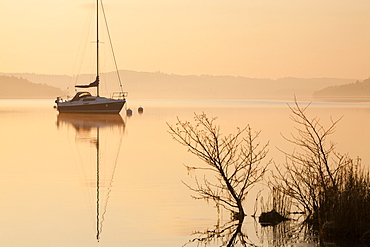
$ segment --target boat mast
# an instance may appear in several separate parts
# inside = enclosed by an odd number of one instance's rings
[[[96,70],[97,68],[96,75],[97,75],[96,80],[98,81],[97,90],[97,95],[99,98],[99,0],[97,0],[96,4],[97,8],[96,10],[97,14],[96,13],[97,21],[96,25],[97,29],[96,33],[97,37],[96,37],[97,39],[97,66]]]

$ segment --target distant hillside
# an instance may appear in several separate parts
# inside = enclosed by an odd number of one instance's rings
[[[65,91],[68,85],[71,81],[73,77],[65,75],[48,75],[44,74],[26,73],[0,73],[0,75],[11,76],[27,79],[28,81],[39,84],[43,84],[59,88],[64,91]]]
[[[141,72],[121,70],[119,75],[122,79],[123,89],[129,92],[129,99],[236,99],[262,99],[273,100],[286,99],[290,100],[295,96],[300,99],[312,99],[313,92],[320,90],[329,86],[340,85],[354,81],[354,79],[320,78],[283,78],[275,80],[264,78],[250,78],[238,76],[187,75],[183,75],[167,74],[159,72]],[[66,92],[70,97],[74,95],[74,87],[75,83],[80,84],[88,83],[94,80],[95,75],[81,75],[77,77],[72,77],[64,75],[44,75],[25,73],[18,73],[13,75],[27,79],[32,82],[50,85],[57,87]],[[119,90],[116,80],[117,74],[112,72],[101,75],[101,86],[100,91],[102,95],[109,95],[111,92]],[[91,89],[94,94],[95,89]]]
[[[59,95],[63,94],[62,90],[48,85],[38,84],[33,83],[25,79],[12,76],[0,76],[0,99],[13,99],[18,98],[16,99],[30,98],[45,99],[54,98]]]
[[[359,97],[366,98],[370,97],[370,79],[368,79],[361,82],[359,81],[354,82],[342,85],[332,86],[323,89],[318,91],[314,92],[314,97],[319,98],[357,98]]]
[[[250,78],[238,76],[187,75],[187,76],[159,73],[149,73],[129,71],[125,71],[121,74],[124,81],[124,87],[129,93],[129,95],[135,98],[147,98],[151,99],[156,98],[205,99],[265,99],[269,100],[278,99],[287,99],[291,100],[295,95],[300,98],[311,99],[314,91],[324,88],[330,85],[336,85],[346,83],[352,80],[341,79],[323,78],[301,79],[303,78],[283,78],[275,80],[266,78]]]

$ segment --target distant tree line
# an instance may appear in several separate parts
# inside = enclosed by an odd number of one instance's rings
[[[342,85],[330,86],[318,91],[314,92],[313,96],[318,98],[322,97],[337,98],[353,98],[364,97],[369,98],[370,96],[370,79],[368,79],[361,82],[359,81],[354,82],[356,83],[351,83]]]

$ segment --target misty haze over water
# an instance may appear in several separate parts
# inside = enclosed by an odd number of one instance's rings
[[[291,100],[294,95],[301,99],[312,100],[314,93],[332,86],[338,86],[355,83],[357,79],[317,78],[283,78],[275,80],[264,78],[253,78],[229,76],[195,75],[189,75],[185,76],[181,75],[167,74],[159,72],[150,73],[121,70],[120,75],[122,82],[125,91],[129,92],[129,99],[236,99],[251,100],[249,99],[276,100]],[[1,91],[0,98],[17,98],[17,92],[20,98],[35,98],[40,97],[40,85],[51,86],[56,87],[54,91],[49,91],[48,95],[43,97],[54,98],[58,96],[69,97],[73,96],[75,92],[74,86],[77,84],[82,84],[94,81],[95,75],[81,75],[74,77],[63,75],[46,75],[23,73],[16,73],[14,74],[4,74],[4,75],[27,79],[28,82],[19,82],[20,86],[16,88],[14,82],[10,84],[9,79],[0,77],[3,87]],[[107,73],[101,75],[101,80],[110,83],[103,83],[101,88],[102,94],[109,95],[115,91],[119,91],[117,80],[117,75],[115,72]],[[29,87],[30,82],[38,84],[33,89]],[[344,89],[346,93],[349,90]]]

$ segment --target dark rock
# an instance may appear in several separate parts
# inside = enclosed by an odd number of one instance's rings
[[[259,219],[259,223],[264,226],[271,226],[279,224],[280,222],[288,220],[289,219],[285,217],[280,214],[273,209],[269,212],[265,212],[260,215]]]

